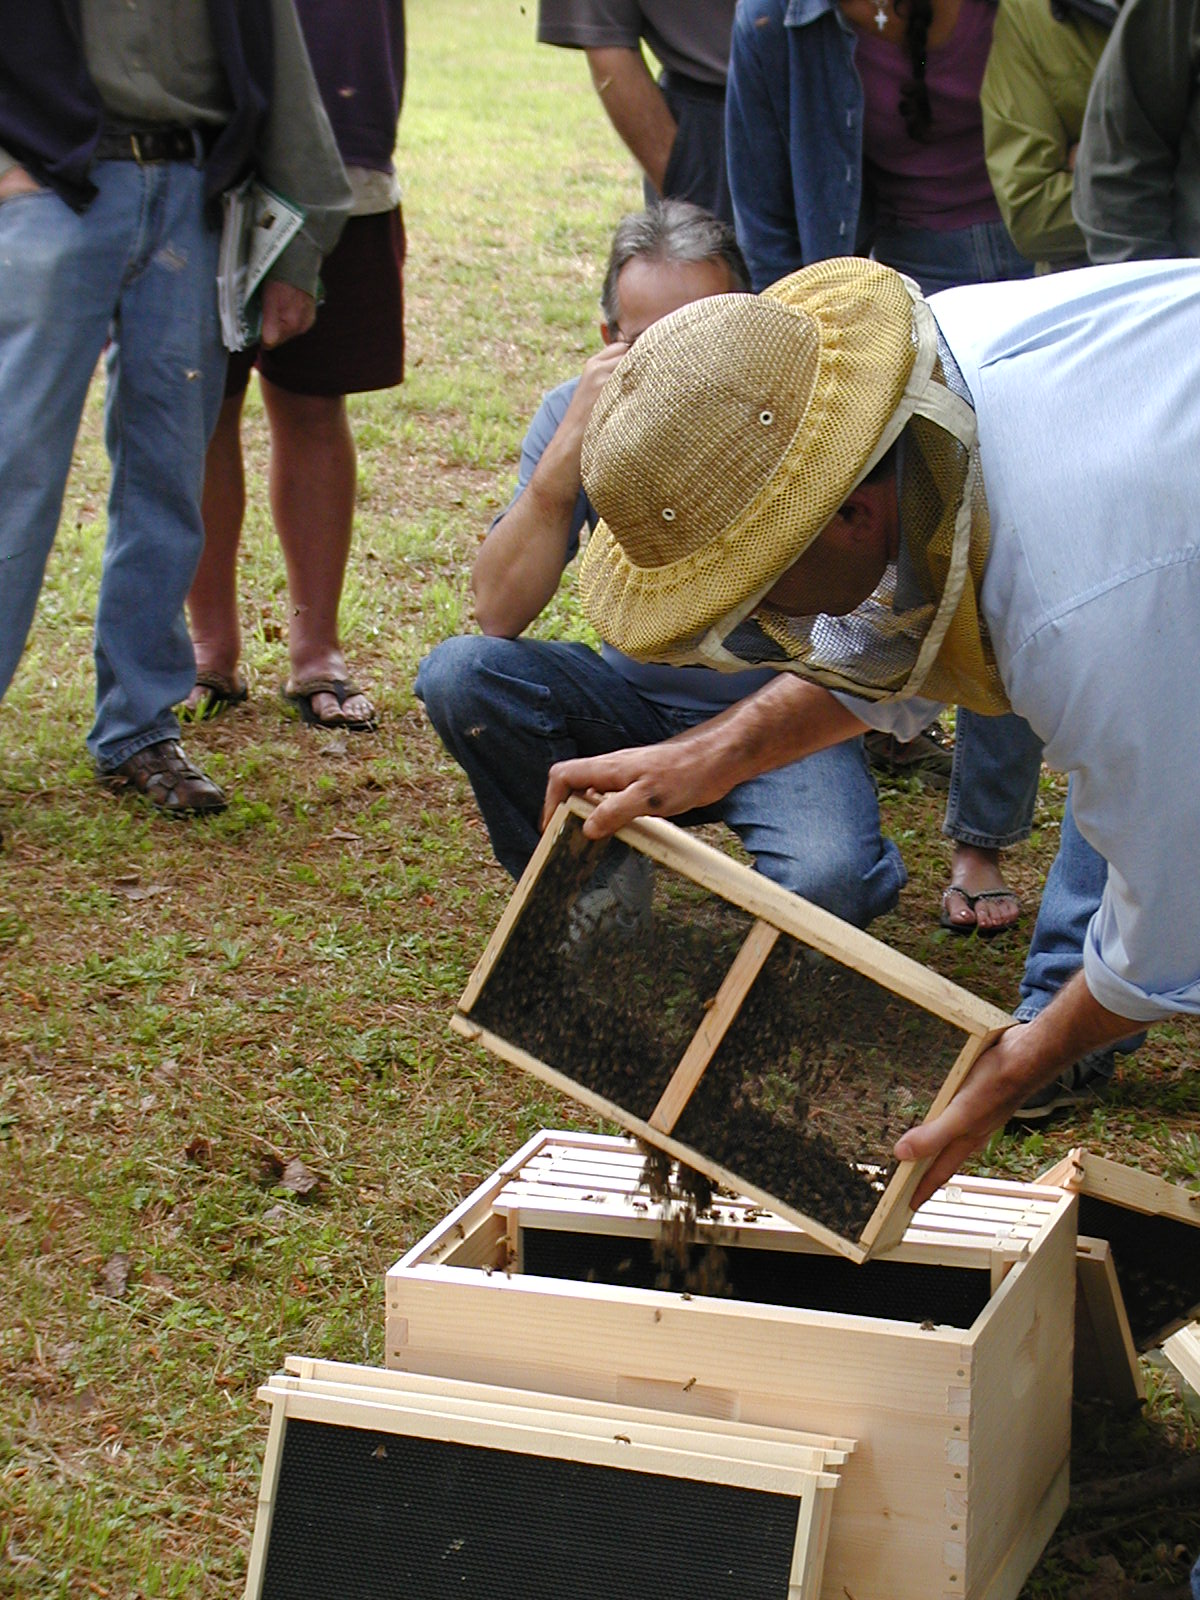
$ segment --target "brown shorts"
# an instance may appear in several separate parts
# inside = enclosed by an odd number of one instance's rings
[[[254,365],[274,385],[294,394],[334,396],[392,387],[402,381],[404,357],[403,312],[403,272],[405,233],[400,207],[395,211],[349,218],[337,245],[320,269],[324,293],[313,327],[306,333],[271,350],[257,346],[230,354],[225,389],[226,397],[242,393]]]

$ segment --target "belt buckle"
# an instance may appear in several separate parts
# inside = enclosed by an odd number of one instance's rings
[[[142,151],[140,139],[138,133],[130,130],[129,137],[133,158],[137,164],[142,165],[146,164]]]

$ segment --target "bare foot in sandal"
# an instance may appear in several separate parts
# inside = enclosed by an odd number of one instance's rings
[[[1021,906],[1018,896],[1005,883],[1000,870],[1000,851],[956,843],[952,862],[951,882],[942,895],[940,925],[953,933],[967,935],[974,931],[984,938],[992,937],[1015,925],[1020,918]]]
[[[302,722],[310,726],[354,732],[373,732],[377,726],[376,712],[372,702],[356,683],[346,678],[319,676],[302,678],[292,677],[281,689],[282,698],[299,712]]]
[[[242,704],[248,699],[248,684],[243,674],[237,671],[229,675],[210,669],[197,668],[196,682],[186,699],[179,708],[178,714],[182,722],[196,722],[209,720],[222,714],[229,709]]]

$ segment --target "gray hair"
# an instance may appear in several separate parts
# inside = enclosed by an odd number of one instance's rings
[[[605,322],[611,330],[620,326],[617,280],[622,268],[635,259],[666,263],[695,264],[712,261],[725,263],[736,290],[750,291],[750,275],[732,227],[702,208],[678,199],[666,199],[641,212],[624,215],[615,229],[600,299]]]

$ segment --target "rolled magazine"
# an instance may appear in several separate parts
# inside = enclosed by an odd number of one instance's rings
[[[261,288],[269,269],[304,224],[305,213],[252,176],[224,194],[224,216],[217,277],[219,307],[223,342],[230,351],[240,350],[257,341],[261,330]]]

